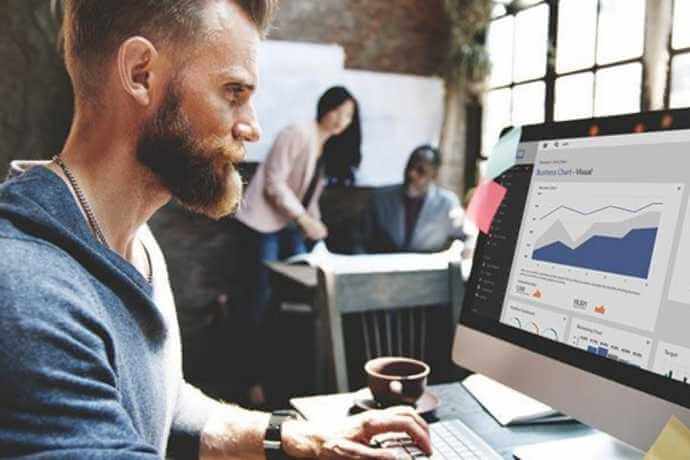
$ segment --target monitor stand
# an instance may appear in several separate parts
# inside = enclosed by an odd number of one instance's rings
[[[643,452],[602,432],[599,432],[591,435],[527,446],[518,448],[514,452],[515,459],[524,460],[551,460],[555,459],[564,460],[598,459],[617,460],[640,460],[645,456]]]

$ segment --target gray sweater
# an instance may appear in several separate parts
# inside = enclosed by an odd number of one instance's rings
[[[154,279],[152,287],[133,266],[95,240],[71,193],[62,180],[47,168],[37,166],[0,186],[0,457],[65,458],[158,458],[164,457],[170,434],[170,453],[179,458],[197,458],[199,435],[209,413],[218,405],[182,380],[180,336],[164,260],[154,238],[145,226],[140,232],[140,238],[152,256]]]

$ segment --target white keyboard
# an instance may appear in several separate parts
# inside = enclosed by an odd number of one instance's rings
[[[430,434],[433,451],[433,455],[429,457],[420,450],[410,437],[404,434],[391,434],[378,437],[375,442],[378,447],[394,450],[403,458],[442,460],[502,460],[501,456],[473,431],[459,420],[452,420],[430,424]]]

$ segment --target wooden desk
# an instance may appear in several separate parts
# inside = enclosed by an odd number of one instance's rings
[[[459,383],[451,383],[431,386],[430,391],[437,395],[441,401],[441,405],[434,415],[428,419],[432,422],[441,420],[460,419],[480,436],[506,459],[513,459],[513,452],[516,447],[592,434],[595,430],[578,422],[570,422],[504,427],[497,423]],[[353,398],[352,394],[336,394],[309,398],[312,403],[308,405],[315,408],[317,412],[313,411],[311,419],[318,420],[323,418],[331,420],[347,416],[352,405]],[[321,408],[322,413],[318,412]]]

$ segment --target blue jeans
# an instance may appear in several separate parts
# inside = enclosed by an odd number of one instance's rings
[[[254,259],[255,263],[254,270],[255,283],[249,283],[253,285],[254,295],[250,295],[250,306],[253,312],[253,318],[257,324],[263,323],[271,297],[269,270],[266,266],[266,262],[272,262],[282,260],[291,256],[307,252],[304,236],[296,226],[290,225],[279,231],[271,233],[264,233],[253,231],[254,241],[250,246],[254,253]]]

